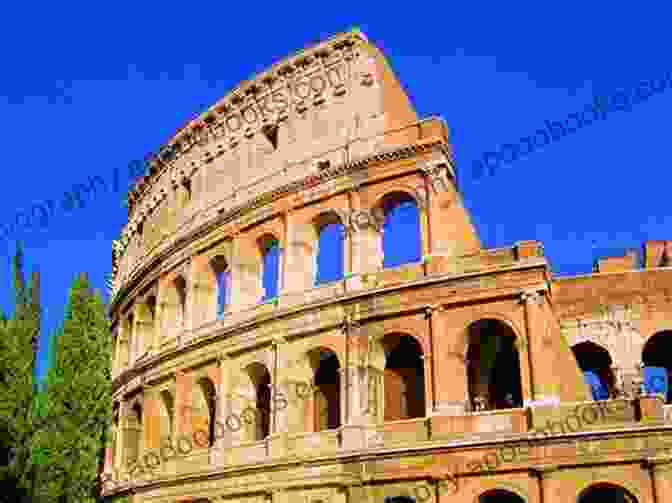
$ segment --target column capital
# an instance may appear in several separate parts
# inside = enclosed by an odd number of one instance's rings
[[[672,471],[672,456],[666,455],[662,456],[648,457],[642,461],[642,465],[649,470],[654,473],[661,473],[665,472]]]
[[[527,304],[532,303],[539,305],[541,304],[541,302],[544,290],[540,291],[535,289],[534,290],[525,290],[520,293],[520,301]]]

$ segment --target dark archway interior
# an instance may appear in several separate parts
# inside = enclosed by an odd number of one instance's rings
[[[512,492],[499,489],[489,491],[479,497],[479,503],[525,503],[525,501],[518,495]]]
[[[578,499],[578,503],[637,503],[636,499],[622,488],[611,485],[599,485],[588,488]]]
[[[321,431],[327,429],[334,429],[340,427],[340,374],[339,370],[340,366],[338,359],[335,353],[331,351],[322,351],[319,356],[319,365],[315,373],[315,431]]]
[[[670,383],[672,380],[672,331],[664,331],[657,333],[648,340],[644,347],[642,354],[642,362],[645,367],[657,367],[660,372],[667,375],[667,384],[666,403],[672,403],[672,387]],[[645,368],[645,383],[649,391],[658,391],[663,387],[661,382],[651,382],[657,379]]]
[[[572,349],[578,365],[580,369],[584,374],[587,383],[591,388],[592,395],[594,400],[605,400],[613,396],[615,384],[612,369],[611,371],[612,360],[607,350],[591,342],[587,341],[574,345]],[[594,380],[599,378],[599,382]]]
[[[402,336],[390,336],[386,339],[387,353],[385,373],[385,412],[384,417],[386,421],[424,417],[426,413],[425,392],[424,363],[422,357],[422,347],[412,336],[404,335]]]
[[[467,355],[469,393],[473,408],[477,409],[475,399],[479,396],[484,397],[486,409],[501,409],[521,407],[523,403],[519,356],[515,346],[515,335],[510,328],[498,320],[484,319],[473,323],[469,328],[469,344]]]

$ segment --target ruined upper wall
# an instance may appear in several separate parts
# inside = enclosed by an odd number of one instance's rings
[[[223,195],[289,163],[316,157],[328,157],[328,152],[350,141],[379,135],[384,131],[417,122],[417,116],[409,100],[380,51],[368,41],[364,35],[356,31],[339,35],[274,65],[251,81],[245,81],[207,111],[180,131],[151,163],[150,173],[139,181],[129,195],[129,228],[137,225],[156,199],[161,197],[165,177],[175,185],[192,176],[195,170],[204,169],[212,173],[207,182],[217,185],[217,193]],[[362,154],[372,153],[378,145],[362,145]]]
[[[206,218],[205,214],[220,206],[236,206],[283,185],[305,178],[327,165],[343,164],[380,151],[414,143],[419,139],[418,132],[406,126],[418,122],[417,114],[381,52],[359,31],[341,34],[274,65],[254,79],[243,83],[180,131],[151,163],[149,173],[139,181],[129,194],[129,220],[115,249],[115,262],[134,261],[126,252],[130,244],[137,258],[189,221]],[[130,264],[119,264],[126,269]]]

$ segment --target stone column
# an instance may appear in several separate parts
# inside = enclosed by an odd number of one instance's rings
[[[672,457],[666,456],[662,457],[648,458],[645,463],[650,475],[654,499],[654,503],[664,503],[672,492]]]
[[[243,238],[236,234],[233,239],[231,270],[231,303],[237,311],[256,305],[262,296],[261,262],[258,251]]]
[[[563,494],[562,489],[562,479],[553,478],[553,473],[557,471],[558,466],[554,465],[549,465],[547,466],[535,466],[531,468],[532,474],[536,477],[538,490],[536,494],[529,495],[535,498],[531,503],[541,502],[546,503],[556,503],[558,494]]]
[[[343,448],[352,449],[364,448],[366,444],[366,425],[370,422],[371,412],[368,381],[369,377],[365,351],[368,346],[368,339],[359,323],[353,320],[348,313],[343,323],[342,330],[346,339],[346,366],[342,374],[342,387],[345,398],[345,409],[343,428]]]
[[[285,238],[283,242],[282,267],[283,276],[281,293],[297,293],[313,288],[313,254],[317,236],[311,225],[295,223],[296,217],[289,213],[285,213]]]
[[[429,346],[428,353],[423,356],[425,376],[426,416],[431,416],[436,407],[437,400],[435,395],[436,383],[435,359],[433,355],[435,345],[434,340],[436,331],[440,329],[439,316],[439,312],[443,311],[443,308],[439,306],[428,306],[424,309],[427,321],[427,329]]]
[[[525,405],[533,401],[552,397],[541,396],[536,392],[537,388],[532,371],[533,362],[539,365],[544,365],[541,359],[543,339],[544,335],[539,329],[539,306],[542,301],[541,295],[536,291],[528,291],[521,294],[521,301],[524,305],[526,332],[525,337],[521,339],[517,345],[521,369],[521,377],[522,397]]]
[[[285,376],[281,369],[287,368],[289,364],[287,360],[286,343],[280,336],[274,342],[274,366],[272,370],[271,389],[271,425],[269,439],[269,454],[273,457],[280,457],[286,455],[286,441],[289,419],[289,407],[293,406],[289,393],[289,387]]]
[[[434,415],[464,415],[468,409],[469,399],[468,379],[465,358],[465,350],[460,341],[460,333],[456,331],[449,333],[450,328],[448,314],[443,308],[432,308],[431,331],[433,370],[435,374],[434,399]]]

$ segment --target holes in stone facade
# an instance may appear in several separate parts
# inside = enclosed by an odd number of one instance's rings
[[[468,379],[468,387],[472,410],[477,411],[522,407],[522,390],[520,372],[519,356],[515,346],[516,337],[512,329],[499,320],[489,319],[484,319],[472,323],[468,329],[467,371]]]

